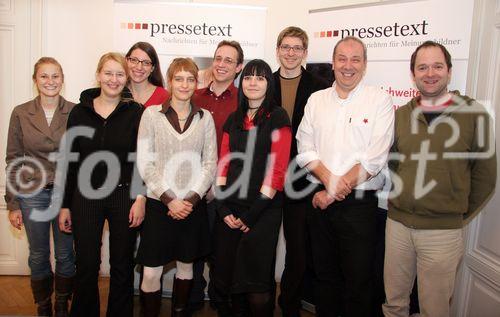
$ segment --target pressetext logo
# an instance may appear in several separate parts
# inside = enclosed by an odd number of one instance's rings
[[[421,35],[427,35],[429,23],[423,19],[421,23],[409,24],[401,24],[397,22],[393,24],[382,26],[372,26],[366,27],[345,29],[329,30],[314,32],[314,38],[328,38],[340,36],[342,38],[349,36],[354,36],[361,39],[368,38],[397,37],[403,37]]]
[[[184,35],[193,35],[216,36],[220,36],[231,37],[232,24],[222,25],[212,25],[204,23],[202,24],[170,24],[152,23],[130,22],[123,22],[119,24],[121,29],[136,30],[148,30],[151,37],[156,37],[157,34]]]

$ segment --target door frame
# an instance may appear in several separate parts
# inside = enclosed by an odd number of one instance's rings
[[[452,308],[452,316],[462,317],[469,316],[495,316],[490,314],[500,306],[500,255],[495,254],[486,249],[481,247],[480,234],[484,232],[483,227],[487,222],[485,215],[499,217],[495,206],[500,199],[500,191],[496,190],[492,198],[484,207],[482,211],[465,229],[465,250],[461,267],[457,276],[454,298]],[[488,108],[494,114],[500,111],[500,50],[500,0],[476,0],[474,4],[472,34],[470,50],[466,92]],[[499,121],[495,120],[496,139],[500,140],[499,132],[500,128]],[[500,157],[497,152],[497,166],[500,166],[499,161]],[[499,182],[497,172],[497,189]],[[479,289],[483,294],[478,293]]]
[[[0,32],[4,32],[4,40],[9,42],[2,58],[7,65],[8,73],[4,78],[10,83],[4,92],[8,93],[4,97],[7,102],[0,107],[5,136],[7,132],[8,119],[13,108],[17,105],[33,98],[35,94],[31,77],[32,68],[37,59],[42,55],[42,19],[44,0],[0,0]],[[29,253],[27,239],[24,229],[19,231],[10,226],[6,202],[1,198],[0,203],[0,227],[2,231],[2,245],[0,249],[0,275],[29,275],[28,258]],[[2,198],[5,194],[5,163],[1,163],[1,173],[0,194]],[[6,137],[0,140],[2,162],[5,155]],[[20,51],[25,53],[19,55]]]

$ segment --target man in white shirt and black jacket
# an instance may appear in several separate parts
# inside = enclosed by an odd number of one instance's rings
[[[394,118],[393,104],[390,96],[379,88],[365,85],[362,80],[364,76],[367,62],[366,47],[360,39],[353,37],[345,37],[336,44],[333,54],[333,68],[336,80],[332,87],[312,94],[308,101],[296,135],[298,148],[297,163],[309,170],[308,179],[320,185],[312,199],[313,212],[307,214],[307,220],[311,242],[314,272],[316,276],[315,294],[316,316],[371,316],[372,289],[374,246],[376,239],[377,190],[381,189],[384,183],[384,176],[378,172],[386,165],[393,134]]]
[[[327,82],[317,77],[301,66],[307,57],[308,37],[305,31],[298,27],[290,26],[281,31],[277,39],[276,53],[281,67],[274,74],[276,103],[282,106],[287,112],[292,123],[292,132],[295,136],[303,115],[305,106],[310,95],[315,92],[330,86]],[[279,300],[283,316],[290,317],[300,317],[300,312],[304,277],[306,270],[306,254],[310,248],[307,236],[306,213],[310,204],[310,197],[293,198],[286,194],[284,206],[283,220],[284,234],[286,241],[286,249],[285,268],[281,280],[281,290]],[[296,192],[303,190],[309,183],[304,176],[294,181],[290,184]],[[291,155],[292,161],[297,154],[297,144],[295,138],[292,138]],[[298,166],[295,170],[299,170]]]

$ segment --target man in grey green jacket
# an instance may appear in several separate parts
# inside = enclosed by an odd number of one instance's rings
[[[385,316],[408,316],[409,298],[416,274],[418,280],[420,309],[421,316],[449,316],[450,299],[453,293],[455,277],[463,252],[462,228],[479,212],[494,191],[496,180],[495,142],[492,121],[485,108],[470,98],[447,90],[452,71],[451,57],[445,47],[435,42],[427,41],[417,48],[411,58],[411,72],[420,95],[396,111],[393,151],[397,157],[389,162],[392,172],[393,190],[390,198],[386,234],[386,245],[384,279],[387,300],[383,307]]]

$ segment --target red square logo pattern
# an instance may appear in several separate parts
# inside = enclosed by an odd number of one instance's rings
[[[131,29],[142,30],[140,29],[147,30],[148,28],[148,24],[146,23],[127,22],[121,22],[120,24],[120,28],[122,29],[126,29],[133,30]]]
[[[314,32],[314,37],[317,38],[330,38],[339,36],[339,31],[337,30],[326,30],[324,31]]]

